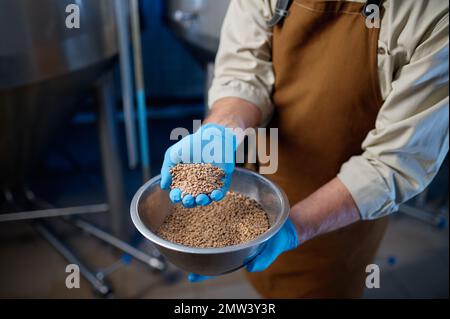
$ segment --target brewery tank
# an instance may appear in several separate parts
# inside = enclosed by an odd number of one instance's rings
[[[9,190],[21,189],[25,185],[30,172],[49,142],[70,119],[80,102],[97,79],[113,65],[117,51],[114,0],[0,0],[0,187]],[[65,12],[70,4],[75,4],[80,10],[80,28],[67,28],[66,19],[71,12]]]

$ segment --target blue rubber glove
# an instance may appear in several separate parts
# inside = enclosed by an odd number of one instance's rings
[[[257,256],[246,265],[246,269],[250,272],[259,272],[263,271],[267,268],[277,259],[279,255],[286,251],[294,249],[298,246],[298,237],[295,228],[290,220],[288,219],[278,233],[266,242],[265,246]],[[199,275],[191,273],[188,276],[188,280],[192,282],[199,282],[213,277]]]
[[[236,138],[231,129],[215,124],[210,123],[203,126],[194,133],[185,137],[166,150],[164,161],[161,170],[161,188],[165,190],[169,190],[172,182],[172,177],[170,171],[171,167],[179,163],[209,163],[215,165],[223,170],[225,174],[223,181],[224,185],[219,189],[213,191],[209,196],[206,194],[200,194],[195,197],[189,194],[181,197],[182,191],[179,189],[171,189],[169,196],[173,203],[182,203],[184,207],[194,207],[197,205],[207,206],[211,201],[219,201],[224,197],[228,190],[231,182],[231,178],[235,165],[234,155],[236,150]]]

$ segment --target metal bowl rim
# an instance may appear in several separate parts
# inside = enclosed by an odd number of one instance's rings
[[[185,246],[168,241],[158,236],[145,225],[141,219],[138,212],[138,207],[141,197],[149,188],[153,184],[157,183],[159,188],[160,174],[154,177],[141,186],[134,196],[130,206],[130,212],[133,223],[142,235],[155,244],[174,251],[192,254],[212,254],[229,253],[247,249],[248,248],[255,247],[265,242],[277,233],[287,219],[290,211],[289,202],[285,193],[278,185],[267,178],[250,170],[236,167],[235,170],[252,175],[257,178],[262,179],[267,183],[273,186],[273,188],[281,201],[281,206],[284,208],[276,222],[268,231],[252,240],[241,244],[217,248],[198,248]]]

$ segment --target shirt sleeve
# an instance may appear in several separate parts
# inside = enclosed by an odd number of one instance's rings
[[[449,72],[448,13],[434,28],[426,38],[416,48],[410,61],[400,69],[392,83],[392,90],[386,99],[378,114],[375,127],[368,135],[362,144],[363,154],[352,158],[342,166],[338,177],[345,185],[353,197],[359,209],[362,219],[375,219],[389,214],[398,210],[400,204],[422,191],[431,181],[436,174],[445,158],[449,147]]]
[[[257,106],[262,112],[263,118],[262,123],[267,122],[273,111],[271,97],[274,81],[274,76],[271,59],[272,30],[265,23],[270,17],[271,11],[270,0],[232,0],[223,23],[219,48],[216,58],[214,77],[209,93],[208,102],[210,109],[217,100],[226,97],[238,97],[250,102]]]

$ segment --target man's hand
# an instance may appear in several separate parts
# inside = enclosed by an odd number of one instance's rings
[[[313,238],[326,233],[342,228],[360,220],[360,215],[359,210],[354,201],[351,195],[343,183],[336,177],[329,182],[301,201],[296,204],[291,208],[290,217],[296,229],[299,236],[299,240],[303,243]]]
[[[195,198],[189,194],[181,198],[181,190],[177,189],[172,190],[170,194],[170,199],[174,202],[182,202],[185,207],[193,207],[196,205],[207,205],[213,200],[221,200],[228,190],[232,173],[234,169],[234,153],[242,138],[234,136],[232,129],[239,128],[243,130],[249,127],[255,127],[261,121],[261,112],[258,107],[242,99],[233,97],[229,97],[218,100],[214,105],[209,116],[205,120],[205,125],[195,133],[187,136],[172,146],[166,151],[162,168],[161,169],[161,188],[165,190],[169,190],[172,182],[170,168],[180,162],[189,163],[211,163],[223,169],[225,173],[224,186],[220,189],[213,191],[209,196],[205,194],[200,194]],[[202,152],[212,138],[215,142],[213,144],[219,145],[222,150],[222,154],[216,158],[211,158],[205,159]],[[202,137],[207,137],[204,141]]]
[[[206,206],[212,201],[218,201],[222,199],[228,191],[231,180],[231,176],[234,170],[234,154],[236,150],[236,138],[230,128],[226,128],[220,125],[211,123],[203,126],[195,133],[187,136],[172,146],[166,151],[161,171],[161,188],[165,190],[169,190],[172,183],[172,178],[170,169],[178,163],[210,163],[220,168],[224,171],[225,175],[223,179],[224,184],[222,188],[212,191],[210,195],[206,194],[200,194],[195,197],[188,193],[182,197],[182,191],[176,188],[171,190],[169,198],[175,203],[182,202],[184,207],[193,207],[197,205]]]
[[[261,272],[267,268],[277,259],[279,255],[286,251],[296,248],[299,244],[297,233],[293,223],[288,219],[278,233],[266,242],[260,253],[245,266],[249,272]],[[198,275],[192,273],[188,275],[188,280],[192,282],[199,282],[212,277]]]
[[[296,248],[299,244],[297,233],[295,228],[292,222],[288,219],[278,233],[268,240],[265,245],[261,252],[251,261],[246,265],[246,269],[250,272],[259,272],[263,271],[269,267],[283,252],[291,250]]]
[[[346,188],[338,178],[334,178],[315,192],[303,200],[294,205],[291,209],[290,218],[279,232],[274,237],[269,240],[264,248],[259,255],[246,266],[248,271],[263,271],[282,253],[298,246],[299,242],[303,243],[315,237],[335,230],[346,226],[360,220],[360,216],[359,211],[351,195]],[[188,279],[192,282],[196,282],[211,278],[194,274],[189,274]]]

